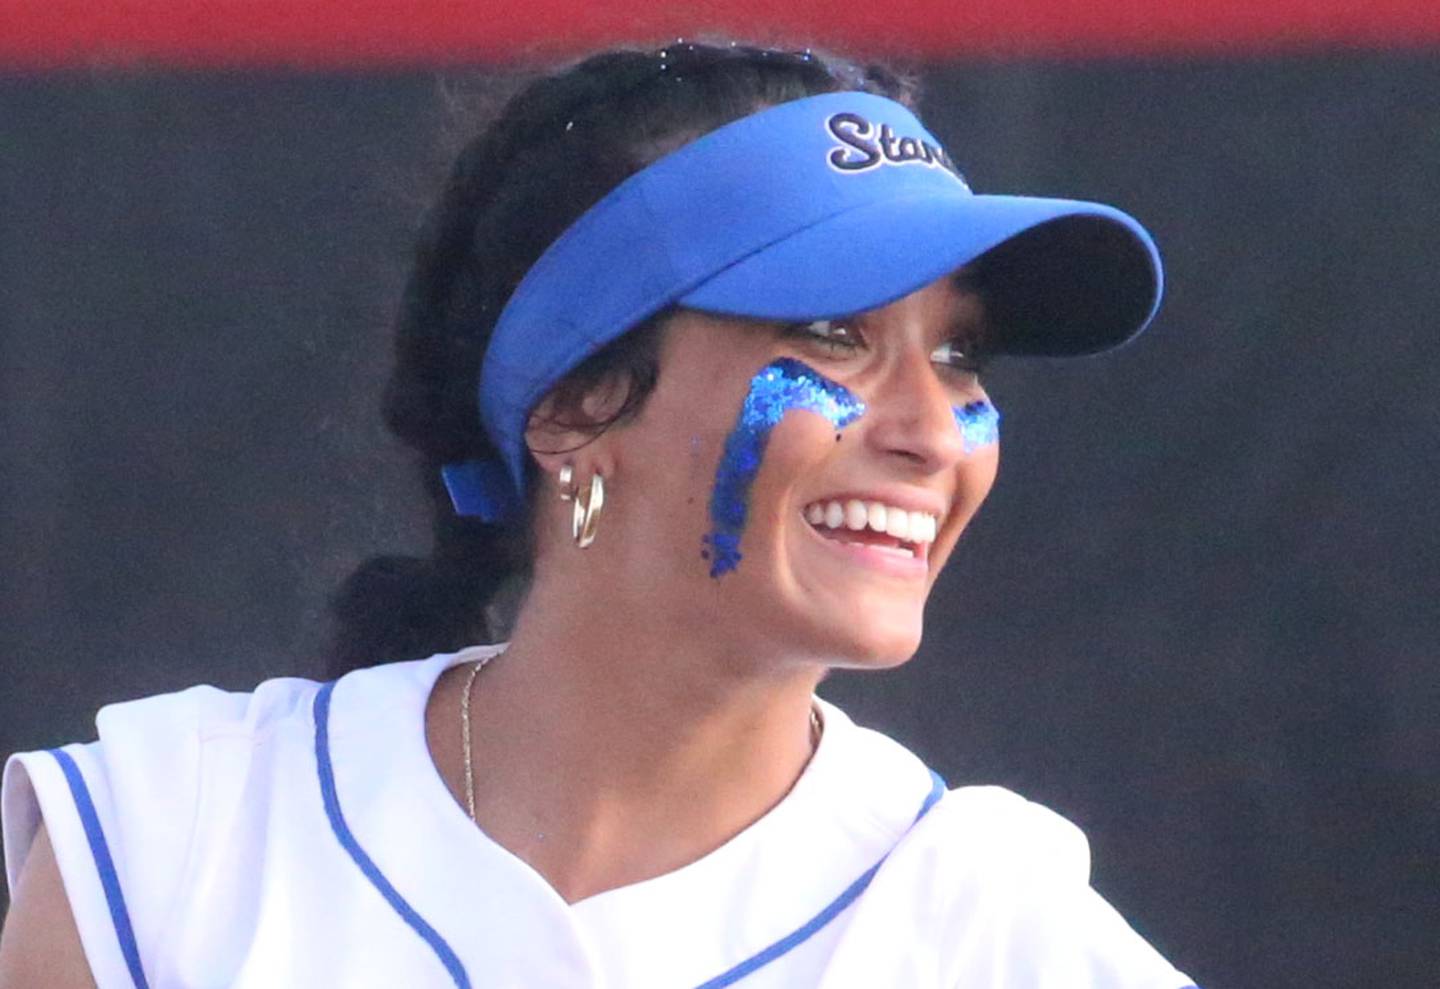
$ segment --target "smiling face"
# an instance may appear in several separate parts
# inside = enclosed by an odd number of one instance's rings
[[[735,637],[737,650],[835,666],[889,666],[908,660],[920,642],[924,605],[934,580],[994,482],[998,461],[993,412],[977,378],[972,356],[984,326],[981,302],[954,278],[945,278],[887,306],[848,319],[786,325],[681,311],[670,319],[661,345],[659,382],[636,419],[598,439],[611,463],[602,542],[607,588],[645,603],[654,618]],[[738,503],[742,520],[733,529],[739,552],[729,567],[717,567],[715,534],[725,527],[717,514]],[[735,452],[737,440],[755,439],[757,390],[770,411],[757,457]],[[735,484],[736,457],[753,467]],[[823,392],[839,402],[821,410]]]

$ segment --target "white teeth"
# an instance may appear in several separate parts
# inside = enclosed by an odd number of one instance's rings
[[[886,533],[902,541],[910,539],[910,513],[902,510],[887,512]]]
[[[924,541],[930,541],[931,537],[927,536],[929,515],[915,511],[909,513],[909,535],[910,539],[917,542]]]
[[[846,528],[857,531],[865,528],[867,524],[867,505],[857,500],[850,500],[845,503],[845,516],[844,521]]]
[[[837,500],[813,502],[805,507],[803,514],[807,522],[817,527],[855,531],[869,529],[878,533],[884,533],[902,541],[912,543],[932,543],[936,537],[938,522],[936,517],[924,512],[906,510],[876,502],[866,502],[856,499],[848,499],[842,502]],[[914,555],[908,548],[899,547],[908,554]]]

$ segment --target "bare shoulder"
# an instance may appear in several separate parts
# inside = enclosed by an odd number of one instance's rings
[[[46,828],[41,824],[18,878],[10,909],[0,933],[0,989],[95,989],[95,983],[86,960]]]

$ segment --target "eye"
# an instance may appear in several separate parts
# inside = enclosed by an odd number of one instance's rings
[[[939,345],[931,354],[932,362],[960,371],[977,378],[984,369],[987,361],[977,345],[971,341],[960,338],[956,338]]]
[[[830,356],[843,356],[864,346],[864,341],[858,330],[849,324],[839,320],[822,319],[804,323],[791,324],[787,329],[791,334],[815,342]]]

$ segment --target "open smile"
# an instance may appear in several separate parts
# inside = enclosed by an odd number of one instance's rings
[[[853,563],[859,563],[893,575],[908,577],[924,576],[928,571],[928,551],[937,531],[937,518],[933,514],[907,510],[878,502],[850,499],[813,502],[802,513],[807,526],[822,543]]]

